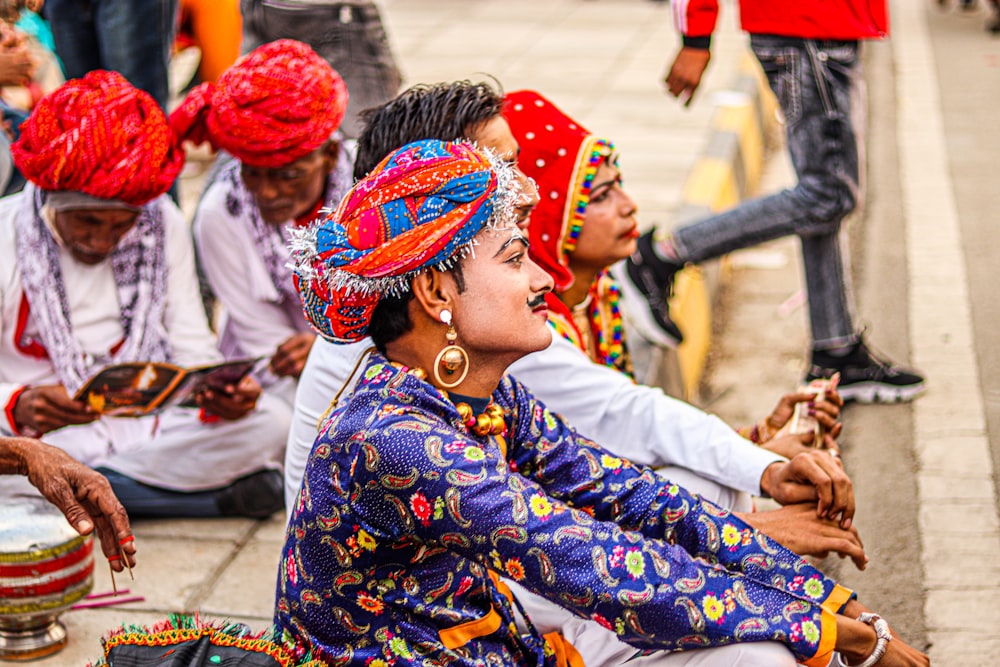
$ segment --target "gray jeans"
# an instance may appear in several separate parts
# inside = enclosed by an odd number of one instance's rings
[[[751,46],[765,73],[785,116],[788,149],[798,180],[795,186],[772,195],[750,200],[730,210],[674,230],[674,243],[681,259],[695,263],[791,234],[800,236],[814,349],[824,349],[852,343],[859,338],[852,322],[851,288],[844,264],[839,235],[841,221],[854,209],[858,198],[859,163],[857,142],[852,117],[852,93],[860,68],[857,41],[821,41],[775,36],[751,35]]]
[[[292,0],[240,0],[244,31],[242,51],[246,53],[266,42],[284,38],[296,39],[308,44],[342,76],[348,88],[350,101],[341,129],[348,138],[356,138],[364,125],[359,119],[360,111],[383,104],[397,95],[401,84],[401,76],[387,39],[378,9],[373,2],[296,2]]]

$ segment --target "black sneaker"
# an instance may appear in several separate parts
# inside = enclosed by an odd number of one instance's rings
[[[812,365],[806,377],[806,382],[816,379],[828,378],[839,371],[840,379],[837,389],[844,401],[856,400],[863,403],[890,403],[911,401],[925,391],[924,377],[914,371],[900,367],[875,355],[863,341],[859,341],[851,352],[844,356],[835,356],[821,350],[814,350],[812,354]]]
[[[216,504],[222,516],[236,516],[252,518],[266,518],[284,508],[283,477],[280,472],[273,470],[262,470],[239,479],[217,493]]]
[[[629,322],[644,338],[658,345],[674,347],[683,340],[682,332],[670,317],[668,299],[671,293],[675,275],[684,265],[666,261],[655,254],[653,232],[649,231],[638,238],[636,251],[625,262],[625,271],[618,270],[616,275],[625,299],[626,309],[629,303],[639,305],[628,309]]]

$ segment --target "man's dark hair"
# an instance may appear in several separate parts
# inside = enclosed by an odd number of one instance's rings
[[[471,129],[501,114],[504,93],[498,87],[484,82],[475,83],[466,81],[415,85],[382,106],[367,110],[361,115],[366,125],[357,142],[357,154],[354,166],[354,179],[360,180],[391,152],[411,142],[426,139],[449,141],[464,138]],[[410,293],[401,297],[384,296],[378,303],[372,315],[368,332],[377,348],[384,354],[387,345],[412,329],[408,307],[414,296]],[[464,291],[465,285],[460,263],[456,263],[451,271],[460,292]]]
[[[464,138],[471,128],[500,115],[503,102],[503,92],[486,82],[475,83],[468,80],[433,84],[421,84],[411,87],[389,102],[363,112],[365,127],[357,141],[357,153],[354,166],[354,179],[360,180],[391,152],[411,142],[426,139],[449,141]]]

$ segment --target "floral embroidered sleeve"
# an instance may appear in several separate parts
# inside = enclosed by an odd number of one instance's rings
[[[728,511],[654,475],[652,485],[639,485],[634,474],[648,481],[650,472],[610,453],[576,432],[558,415],[551,412],[515,380],[509,380],[512,401],[509,409],[518,421],[522,434],[512,439],[520,445],[507,454],[522,474],[528,475],[531,470],[542,471],[538,478],[546,493],[601,520],[611,521],[628,530],[634,530],[652,538],[662,538],[683,548],[689,554],[797,596],[835,612],[839,611],[852,595],[852,591],[838,585],[797,555],[751,527]],[[548,480],[576,480],[576,484],[544,484]],[[555,445],[571,442],[577,449]]]
[[[443,546],[461,556],[483,563],[579,614],[597,620],[637,647],[672,649],[728,644],[734,641],[782,640],[806,664],[826,664],[835,638],[835,619],[822,605],[836,586],[795,555],[754,532],[734,517],[691,496],[679,488],[606,453],[579,436],[537,402],[519,384],[505,382],[493,397],[509,411],[510,442],[474,437],[464,432],[456,412],[447,425],[413,405],[405,390],[385,389],[398,405],[384,404],[369,425],[354,424],[358,453],[346,482],[352,487],[352,512],[377,540],[418,541],[425,545],[422,558]]]

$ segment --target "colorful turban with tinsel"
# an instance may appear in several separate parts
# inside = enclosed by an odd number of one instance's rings
[[[196,144],[208,141],[216,148],[223,149],[245,164],[260,168],[282,167],[309,154],[327,141],[343,120],[348,101],[347,87],[339,74],[307,45],[294,40],[283,39],[261,45],[225,71],[215,84],[205,83],[194,88],[170,117],[171,124],[181,141],[189,140]]]
[[[519,166],[524,173],[535,180],[538,186],[540,201],[532,213],[530,227],[531,245],[529,251],[531,257],[553,277],[557,293],[565,290],[573,283],[573,276],[568,267],[568,256],[574,250],[583,222],[594,178],[601,163],[613,153],[615,147],[609,140],[596,137],[535,91],[517,91],[506,94],[503,113],[520,147]]]
[[[14,162],[27,179],[43,190],[83,192],[94,197],[121,201],[139,207],[165,192],[171,187],[184,163],[184,156],[174,139],[164,113],[150,95],[134,87],[117,72],[95,70],[78,79],[70,80],[40,100],[20,129],[20,138],[11,147]]]
[[[386,158],[348,193],[333,214],[309,229],[293,231],[292,250],[295,278],[307,318],[320,335],[333,343],[348,343],[363,338],[378,300],[384,295],[401,296],[409,291],[411,277],[428,268],[449,269],[468,251],[480,230],[511,221],[517,189],[511,168],[488,153],[482,152],[468,144],[426,140],[405,145]]]

